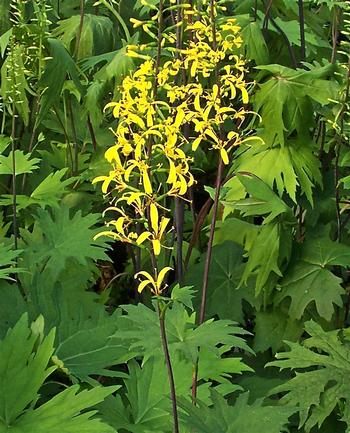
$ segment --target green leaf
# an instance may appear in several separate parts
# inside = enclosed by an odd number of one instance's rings
[[[37,164],[41,161],[37,158],[30,159],[31,155],[30,153],[26,154],[19,150],[15,150],[15,159],[16,175],[27,173],[31,173],[40,167]],[[13,175],[13,155],[11,152],[8,156],[0,155],[0,175]]]
[[[283,347],[283,341],[287,340],[294,341],[298,340],[301,336],[303,331],[303,322],[290,318],[287,312],[279,306],[279,308],[271,309],[264,311],[256,311],[254,334],[255,334],[253,347],[256,352],[263,352],[271,349],[275,352]]]
[[[320,427],[328,416],[336,409],[339,415],[343,400],[346,408],[350,403],[350,393],[347,385],[350,368],[350,336],[348,330],[325,332],[317,323],[310,321],[305,324],[305,330],[311,336],[301,343],[288,343],[290,351],[276,354],[277,360],[269,363],[268,365],[286,369],[298,370],[294,377],[285,383],[273,389],[271,394],[286,393],[282,398],[281,402],[286,405],[297,406],[300,417],[299,428],[304,427],[307,433],[316,425]]]
[[[244,217],[251,216],[267,215],[264,220],[264,224],[267,224],[282,214],[290,212],[290,208],[274,193],[272,189],[268,186],[260,179],[258,177],[246,172],[239,172],[237,176],[247,192],[251,197],[232,202],[229,202],[229,205],[241,211]]]
[[[243,41],[243,45],[245,56],[245,58],[254,60],[257,65],[267,64],[269,60],[269,52],[261,30],[259,22],[249,22],[247,25],[242,27],[241,33]]]
[[[49,401],[36,409],[27,411],[18,421],[15,425],[16,432],[21,433],[29,432],[42,433],[82,433],[115,433],[114,429],[97,418],[91,418],[96,414],[96,410],[87,410],[104,400],[110,394],[118,388],[116,387],[99,387],[89,390],[85,390],[78,392],[80,386],[76,385],[68,388],[54,397]]]
[[[97,419],[91,420],[96,411],[85,412],[90,407],[95,405],[116,390],[116,387],[98,388],[83,391],[78,394],[79,386],[69,387],[41,406],[37,406],[40,388],[45,380],[56,368],[55,366],[48,367],[54,348],[53,344],[55,336],[54,330],[49,333],[47,337],[42,338],[28,326],[28,317],[24,314],[14,327],[9,330],[6,336],[0,343],[0,379],[1,383],[0,398],[0,432],[4,433],[11,430],[21,433],[28,432],[77,433],[82,431],[92,433],[111,432],[115,431]]]
[[[212,251],[212,257],[208,283],[208,288],[206,316],[208,318],[218,315],[220,319],[230,319],[244,324],[243,302],[247,301],[254,306],[254,295],[250,287],[240,286],[240,282],[244,271],[245,265],[242,260],[243,258],[243,248],[233,242],[226,242],[222,244],[215,246]],[[185,283],[194,287],[197,289],[197,303],[199,303],[200,291],[202,283],[205,264],[205,253],[201,259],[200,263],[193,266],[189,269],[185,277]]]
[[[134,356],[134,353],[129,351],[125,344],[122,343],[119,337],[117,315],[110,316],[102,312],[92,320],[85,319],[79,321],[79,327],[75,329],[63,330],[62,328],[67,326],[68,313],[63,310],[62,318],[60,322],[60,332],[68,334],[64,339],[62,336],[55,352],[55,358],[56,362],[64,372],[75,377],[82,381],[91,382],[91,375],[116,376],[123,376],[121,372],[106,369],[109,367],[124,363]]]
[[[125,385],[124,393],[100,405],[99,409],[103,415],[103,419],[119,431],[124,430],[137,433],[144,432],[155,432],[159,433],[172,432],[171,401],[169,397],[169,384],[167,371],[163,356],[149,358],[141,367],[135,360],[128,363],[129,375],[124,381]],[[224,383],[225,377],[230,378],[230,373],[237,373],[242,371],[242,366],[239,358],[227,358],[217,359],[214,353],[205,350],[201,352],[198,377],[200,382],[198,389],[198,397],[210,405],[210,384],[203,382],[208,379],[205,374],[210,370],[210,376],[220,384],[214,387],[219,393],[227,394],[238,388],[228,380]],[[190,401],[191,397],[192,374],[193,364],[176,353],[172,353],[171,357],[176,389],[177,398],[181,397]],[[213,362],[217,372],[217,376],[213,375]],[[187,431],[187,427],[183,426],[180,431]],[[223,348],[222,352],[224,353],[227,348]]]
[[[293,201],[296,202],[296,195],[297,187],[300,186],[301,190],[306,196],[310,203],[313,204],[313,197],[312,190],[315,184],[322,184],[322,179],[320,169],[320,163],[317,157],[313,153],[314,143],[309,140],[301,140],[297,141],[289,140],[283,148],[279,146],[271,148],[261,144],[252,146],[244,151],[238,158],[234,167],[236,172],[248,172],[254,174],[267,184],[272,190],[275,185],[280,196],[286,191]],[[230,188],[236,187],[239,182],[238,178],[234,178],[230,184]],[[236,200],[242,197],[237,197],[231,197]]]
[[[47,63],[46,68],[40,81],[39,84],[45,91],[42,97],[40,110],[37,118],[36,119],[36,125],[39,125],[47,115],[51,107],[55,105],[61,94],[67,75],[68,74],[73,81],[77,89],[83,94],[83,88],[79,79],[80,71],[72,58],[59,40],[52,38],[48,38],[48,43],[50,51],[50,57],[53,57]]]
[[[189,361],[193,362],[197,359],[198,351],[207,350],[214,353],[221,359],[221,353],[218,346],[222,345],[239,348],[248,352],[252,352],[241,336],[249,334],[242,329],[236,326],[234,322],[227,320],[209,320],[194,329],[194,315],[190,316],[184,306],[179,303],[176,303],[167,309],[166,318],[166,328],[169,346],[171,353],[178,352]],[[141,304],[123,306],[123,310],[128,314],[120,316],[119,321],[119,337],[126,342],[130,349],[136,351],[142,355],[145,361],[153,356],[162,356],[162,350],[159,338],[159,320],[157,312],[152,310]]]
[[[183,420],[189,428],[199,433],[236,433],[234,432],[247,433],[257,432],[264,433],[277,433],[286,432],[286,426],[289,418],[292,414],[294,410],[286,407],[270,406],[263,406],[260,399],[250,405],[248,403],[249,393],[239,395],[235,402],[234,406],[228,405],[227,401],[216,392],[212,392],[213,407],[208,407],[202,404],[197,407],[183,399],[180,400],[180,405],[184,410]]]
[[[289,314],[292,318],[299,319],[301,318],[305,310],[311,303],[315,303],[318,314],[327,320],[330,320],[334,311],[334,304],[340,306],[342,305],[341,295],[345,292],[341,285],[342,280],[331,272],[330,267],[336,265],[348,265],[350,257],[350,247],[332,241],[320,233],[317,237],[308,239],[302,246],[299,260],[294,260],[285,275],[281,282],[281,291],[276,297],[276,302],[280,302],[287,297],[291,297],[291,302],[289,310]]]
[[[0,339],[3,339],[9,329],[12,328],[26,311],[27,310],[25,302],[16,284],[10,284],[7,282],[2,280],[0,283],[0,297],[2,301],[0,303]]]
[[[175,302],[179,302],[191,309],[193,309],[192,300],[194,296],[194,290],[190,287],[182,287],[178,284],[172,289],[171,294],[171,299]]]
[[[330,99],[334,98],[337,93],[337,85],[334,81],[330,81],[323,79],[329,75],[330,71],[329,66],[316,70],[310,71],[290,69],[280,65],[273,65],[259,66],[258,69],[265,71],[271,77],[260,85],[260,88],[256,94],[254,102],[254,108],[262,117],[262,126],[265,128],[262,137],[265,141],[270,146],[276,142],[282,145],[285,143],[285,133],[288,137],[295,129],[301,135],[307,135],[308,131],[306,125],[312,124],[312,118],[313,108],[310,99],[322,105],[326,105],[330,103]]]
[[[7,245],[3,243],[0,243],[0,279],[11,279],[10,275],[14,273],[20,272],[23,270],[16,267],[16,257],[18,257],[21,251],[15,251],[11,245]]]
[[[33,334],[28,326],[28,318],[24,314],[13,329],[9,330],[4,340],[0,341],[0,380],[2,384],[0,394],[0,432],[1,430],[1,423],[8,425],[12,425],[30,403],[34,401],[38,398],[38,392],[40,387],[44,381],[55,369],[55,367],[48,367],[49,360],[53,352],[54,330],[42,341],[40,345],[36,348],[37,337]]]
[[[63,180],[63,176],[64,177],[68,170],[67,168],[49,174],[34,190],[29,197],[36,203],[43,207],[48,206],[57,206],[59,199],[63,196],[66,191],[67,187],[73,182],[74,182],[74,178],[71,178]]]
[[[80,34],[79,47],[77,54],[77,58],[80,59],[105,52],[107,47],[113,45],[113,33],[114,35],[113,23],[108,17],[104,16],[94,15],[86,13],[84,16],[83,26],[80,30],[80,15],[74,15],[67,19],[59,21],[52,35],[59,37],[68,50],[72,47],[72,52],[75,51],[77,35]]]
[[[261,292],[268,280],[271,274],[282,276],[279,266],[280,246],[280,227],[278,223],[272,223],[270,224],[261,226],[259,233],[248,252],[248,260],[241,281],[242,283],[246,284],[249,277],[253,274],[257,274],[255,291],[257,296]]]
[[[51,276],[55,281],[58,276],[65,268],[68,262],[73,259],[77,262],[83,265],[87,265],[92,260],[108,260],[103,247],[107,247],[103,243],[93,240],[94,235],[99,231],[93,227],[97,222],[99,218],[96,214],[90,214],[86,216],[82,216],[80,211],[76,212],[71,218],[69,214],[69,208],[54,208],[51,214],[48,210],[38,209],[34,226],[33,233],[25,232],[21,232],[26,245],[26,255],[32,257],[31,260],[36,266],[40,266],[42,270],[47,269],[51,271]]]

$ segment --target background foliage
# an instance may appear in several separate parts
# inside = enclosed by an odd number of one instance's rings
[[[350,428],[349,357],[350,176],[349,39],[349,2],[326,0],[229,1],[226,14],[236,18],[242,30],[243,44],[240,52],[249,62],[251,109],[261,116],[261,123],[250,125],[265,142],[249,142],[236,149],[222,189],[209,286],[206,322],[195,326],[208,232],[206,227],[213,216],[209,210],[216,165],[215,158],[202,152],[195,161],[199,182],[193,189],[193,206],[185,209],[185,249],[188,253],[188,267],[182,286],[174,288],[166,325],[179,400],[181,432],[345,432]],[[60,0],[3,0],[0,5],[1,100],[0,171],[0,378],[0,432],[100,432],[172,432],[169,393],[159,337],[158,317],[150,298],[137,296],[129,251],[119,243],[92,239],[101,229],[105,198],[91,182],[93,178],[110,170],[103,154],[112,142],[112,119],[102,113],[106,102],[118,99],[118,86],[138,61],[125,55],[127,45],[148,42],[147,37],[129,23],[131,17],[147,21],[160,1]],[[190,405],[192,366],[200,352],[198,406]],[[151,267],[148,256],[142,256],[144,270]]]

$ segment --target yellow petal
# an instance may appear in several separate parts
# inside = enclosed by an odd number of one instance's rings
[[[170,221],[170,219],[168,218],[162,218],[162,220],[160,224],[159,231],[158,235],[160,239],[161,239],[164,233],[164,232]]]
[[[136,242],[138,246],[139,245],[140,245],[151,236],[151,233],[147,231],[143,233],[138,237],[138,238]]]
[[[125,220],[125,217],[120,217],[116,220],[115,224],[114,224],[116,229],[118,233],[122,233],[124,236],[125,232],[124,234],[124,229],[123,225]]]
[[[143,276],[149,281],[153,284],[154,282],[155,284],[155,281],[153,277],[146,271],[141,271],[136,274],[135,274],[134,278],[136,279],[140,277],[138,276]]]
[[[146,170],[142,173],[144,189],[147,194],[152,194],[152,186],[147,172]]]
[[[220,150],[220,154],[224,164],[226,165],[229,164],[229,158],[227,152],[224,148],[221,148]]]
[[[215,100],[218,96],[219,92],[219,88],[217,84],[214,84],[213,87],[213,100]]]
[[[161,244],[159,240],[158,239],[154,239],[153,241],[152,239],[153,250],[155,255],[158,256],[160,254],[161,250]]]
[[[183,121],[185,117],[185,114],[183,110],[184,109],[178,108],[177,113],[174,124],[175,127],[179,128]]]
[[[114,107],[119,104],[116,102],[110,102],[106,104],[103,110],[104,111],[108,110],[107,109],[111,107]]]
[[[146,287],[151,283],[147,280],[140,282],[140,284],[138,286],[138,292],[141,293],[143,291],[145,287]]]
[[[159,216],[157,206],[153,203],[151,203],[150,208],[150,215],[151,225],[154,232],[154,233],[158,233]]]
[[[249,95],[247,91],[244,87],[241,87],[242,97],[243,102],[244,104],[248,104],[249,100]]]
[[[195,151],[196,151],[199,146],[200,142],[201,144],[202,138],[200,135],[199,137],[198,137],[193,141],[192,146],[192,150]]]
[[[176,181],[177,176],[176,175],[176,171],[175,164],[169,158],[169,174],[166,182],[174,184]]]
[[[102,189],[101,187],[103,193],[106,194],[108,190],[108,188],[112,180],[112,178],[110,177],[106,177],[102,185]]]
[[[160,290],[160,288],[166,275],[172,268],[170,267],[164,267],[159,273],[157,278],[156,285],[157,289]]]
[[[215,133],[212,129],[207,128],[205,131],[205,134],[214,140],[215,143],[218,143],[219,140]]]
[[[198,60],[194,60],[191,67],[191,72],[190,70],[191,77],[194,77],[196,74],[197,69],[198,65]]]
[[[200,104],[200,94],[198,93],[195,98],[194,103],[194,107],[198,112],[202,112],[202,110]]]
[[[105,180],[106,178],[106,176],[99,176],[97,177],[92,180],[92,184],[94,184]]]
[[[183,175],[179,175],[179,179],[180,185],[179,193],[180,195],[184,195],[187,191],[187,183]]]
[[[117,240],[119,239],[119,237],[117,233],[110,231],[104,231],[95,235],[93,239],[95,240],[103,236],[106,236],[114,239]]]

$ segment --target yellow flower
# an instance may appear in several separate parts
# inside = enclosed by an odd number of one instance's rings
[[[142,241],[149,239],[151,240],[154,253],[157,257],[160,253],[161,249],[161,241],[163,237],[170,220],[169,218],[162,217],[159,222],[159,215],[157,206],[153,203],[151,203],[150,208],[150,220],[152,232],[151,230],[142,233]]]
[[[188,188],[194,184],[194,179],[192,174],[190,173],[188,164],[186,160],[180,162],[177,166],[170,160],[169,161],[170,165],[168,178],[166,183],[172,184],[172,188],[171,193],[173,195],[183,195],[187,193]]]
[[[105,176],[99,176],[93,179],[92,184],[94,184],[102,181],[103,183],[101,188],[103,193],[106,194],[108,191],[109,186],[111,182],[115,182],[117,184],[115,188],[119,191],[123,191],[127,186],[123,180],[121,172],[117,170],[109,171],[109,175]]]
[[[149,272],[143,271],[139,272],[135,275],[135,279],[137,279],[141,276],[145,277],[145,281],[144,279],[139,285],[138,288],[138,292],[141,293],[144,289],[146,287],[151,285],[150,289],[153,294],[157,296],[161,294],[165,287],[163,283],[164,279],[166,275],[172,268],[170,267],[165,267],[158,273],[160,274],[156,274],[155,278],[151,276]]]
[[[142,180],[144,190],[146,194],[152,194],[153,190],[148,171],[149,169],[149,165],[141,159],[137,160],[135,159],[131,159],[128,163],[128,167],[125,171],[124,178],[126,182],[129,182],[132,171],[136,168],[139,170]]]

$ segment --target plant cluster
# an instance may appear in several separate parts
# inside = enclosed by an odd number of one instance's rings
[[[292,433],[344,433],[349,430],[349,291],[350,243],[349,231],[350,41],[350,10],[348,2],[329,0],[90,0],[3,0],[0,5],[0,361],[0,432],[193,433],[233,432]]]

